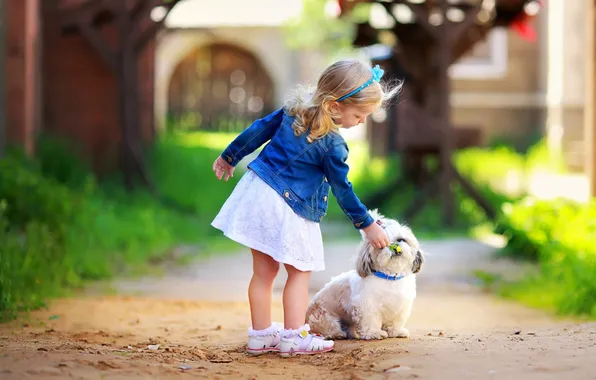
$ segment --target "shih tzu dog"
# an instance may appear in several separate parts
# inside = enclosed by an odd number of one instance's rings
[[[364,339],[368,340],[392,337],[406,338],[410,335],[405,325],[410,316],[416,293],[416,283],[415,274],[419,272],[424,262],[423,253],[416,238],[410,228],[380,214],[375,210],[370,213],[385,230],[392,245],[386,248],[375,250],[361,230],[362,241],[359,247],[356,263],[356,269],[341,274],[331,279],[314,297],[307,309],[306,321],[310,326],[312,331],[330,339]]]

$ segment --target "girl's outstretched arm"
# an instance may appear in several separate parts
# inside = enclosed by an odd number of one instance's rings
[[[283,107],[264,117],[253,122],[251,126],[245,130],[231,142],[221,155],[222,159],[226,161],[230,165],[234,167],[246,156],[250,154],[271,139],[281,124],[284,114]]]
[[[387,235],[381,226],[375,223],[367,208],[363,205],[353,190],[352,185],[348,179],[348,175],[349,167],[346,161],[348,157],[348,148],[345,142],[331,147],[324,157],[324,168],[325,174],[329,181],[332,190],[340,206],[344,212],[351,220],[354,226],[359,230],[363,230],[372,245],[376,248],[388,247],[390,243]]]
[[[361,202],[353,190],[352,185],[348,179],[349,166],[346,162],[348,155],[348,148],[346,143],[340,143],[330,148],[324,156],[324,172],[329,181],[331,189],[344,213],[349,217],[354,225],[358,229],[363,229],[371,225],[375,221],[370,215],[367,208]]]

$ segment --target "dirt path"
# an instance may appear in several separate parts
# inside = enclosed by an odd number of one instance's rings
[[[596,324],[554,320],[541,313],[493,298],[472,285],[469,274],[472,269],[501,266],[507,272],[509,264],[491,262],[489,257],[493,247],[463,239],[445,242],[429,242],[425,247],[430,254],[419,278],[419,295],[409,325],[412,337],[406,340],[396,339],[373,342],[339,341],[335,351],[327,355],[282,360],[276,356],[248,357],[243,352],[249,316],[245,293],[250,272],[250,258],[245,254],[214,258],[162,278],[119,282],[115,285],[122,291],[120,296],[90,296],[78,299],[56,301],[49,311],[35,312],[27,323],[22,321],[0,326],[0,379],[114,379],[243,378],[305,378],[319,374],[325,378],[358,379],[414,378],[429,379],[503,379],[507,376],[516,379],[596,379],[596,372],[588,358],[596,358]],[[327,251],[327,272],[313,276],[311,288],[315,291],[331,276],[350,268],[354,244],[331,246]],[[281,304],[276,303],[274,314],[281,321]],[[280,290],[285,276],[280,276],[275,289]]]

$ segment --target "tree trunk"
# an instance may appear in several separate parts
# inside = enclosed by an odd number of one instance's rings
[[[437,60],[439,73],[438,80],[438,93],[440,96],[438,103],[438,116],[444,123],[442,127],[444,130],[441,136],[440,157],[441,166],[440,189],[442,204],[442,215],[444,224],[451,227],[454,223],[454,201],[451,187],[453,176],[451,162],[451,156],[453,149],[453,132],[451,122],[451,110],[450,101],[451,85],[448,71],[451,61],[451,54],[454,41],[453,36],[453,27],[449,22],[444,22],[441,26],[440,32],[442,40],[439,42],[438,55]],[[441,5],[443,20],[447,20],[448,3],[444,0]]]
[[[139,124],[137,76],[138,55],[135,50],[134,43],[131,37],[131,25],[125,5],[122,3],[121,16],[117,19],[121,44],[118,58],[117,73],[120,110],[119,108],[122,137],[121,163],[127,189],[134,188],[136,179],[140,179],[141,183],[152,192],[156,191],[148,175],[142,147],[141,135]]]
[[[7,134],[7,120],[6,113],[7,115],[6,102],[6,72],[7,28],[6,29],[7,9],[6,0],[0,0],[0,158],[5,156],[5,150]]]

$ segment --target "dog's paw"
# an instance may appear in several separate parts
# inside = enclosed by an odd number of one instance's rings
[[[409,338],[410,335],[409,330],[404,327],[397,329],[389,329],[388,332],[388,336],[394,338]]]
[[[367,340],[376,340],[388,338],[389,336],[387,332],[382,330],[378,330],[380,331],[369,331],[359,332],[357,335],[358,339]]]

